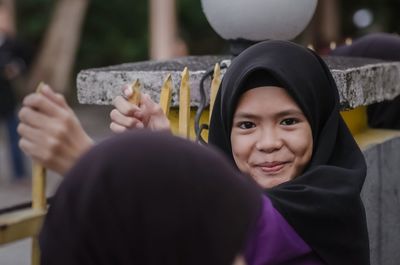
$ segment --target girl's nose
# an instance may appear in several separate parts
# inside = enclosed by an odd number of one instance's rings
[[[283,145],[283,141],[281,137],[281,134],[276,131],[275,129],[271,128],[267,129],[263,129],[259,135],[255,146],[258,151],[266,152],[268,153],[273,152],[280,149]]]

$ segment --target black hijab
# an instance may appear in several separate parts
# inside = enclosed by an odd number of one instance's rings
[[[66,176],[57,193],[47,215],[40,237],[42,252],[42,265],[81,265],[101,264],[126,265],[136,264],[145,265],[190,265],[194,264],[231,265],[235,256],[241,252],[249,228],[259,214],[261,201],[261,194],[258,188],[241,176],[221,154],[182,139],[165,134],[142,131],[125,134],[108,140],[90,150]]]
[[[337,88],[328,68],[321,58],[311,51],[293,43],[282,41],[265,41],[250,47],[233,60],[224,77],[216,100],[210,126],[209,142],[222,150],[233,160],[230,139],[232,120],[238,100],[246,89],[247,78],[255,72],[263,71],[281,84],[294,99],[303,111],[311,125],[314,146],[312,158],[306,170],[293,180],[264,191],[272,201],[274,206],[297,232],[327,264],[369,264],[369,244],[364,207],[360,198],[360,193],[366,174],[366,164],[362,153],[355,142],[339,113],[339,100]]]
[[[352,45],[340,47],[332,51],[332,55],[341,56],[346,56],[370,58],[394,61],[400,61],[400,36],[386,33],[376,33],[374,34],[370,34],[355,41]],[[379,128],[400,129],[400,96],[397,96],[396,98],[390,101],[385,101],[378,103],[372,104],[367,107],[368,118],[368,122],[371,127]]]

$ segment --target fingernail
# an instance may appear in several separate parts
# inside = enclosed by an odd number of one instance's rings
[[[138,123],[137,126],[139,128],[144,128],[144,124],[142,123]]]
[[[51,89],[50,89],[49,85],[45,84],[44,84],[41,89],[41,91],[46,93],[50,92]]]
[[[125,96],[129,96],[132,95],[133,91],[132,93],[132,90],[130,86],[126,87],[125,87],[123,91],[123,92]]]

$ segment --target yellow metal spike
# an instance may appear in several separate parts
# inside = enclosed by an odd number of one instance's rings
[[[40,210],[45,210],[47,205],[46,198],[45,190],[46,188],[46,171],[44,167],[38,163],[34,162],[32,166],[32,208]],[[45,84],[44,82],[40,82],[36,90],[37,93],[40,93],[42,89]]]
[[[46,195],[46,170],[40,163],[33,162],[32,169],[32,208],[41,211],[45,211],[47,206]],[[35,235],[32,239],[32,243],[31,262],[32,265],[40,265],[40,252],[38,239]],[[36,93],[40,93],[42,89],[45,84],[44,82],[40,82],[36,90]]]
[[[171,74],[168,74],[168,75],[164,81],[161,90],[160,101],[160,105],[162,109],[166,116],[168,116],[170,108],[170,105],[172,93],[172,79]]]
[[[212,111],[214,106],[216,96],[221,82],[221,69],[219,63],[216,63],[214,69],[213,79],[211,83],[210,96],[209,118],[209,123],[211,120]]]
[[[38,163],[34,162],[32,166],[32,199],[32,208],[40,210],[45,210],[47,205],[46,198],[45,190],[46,188],[46,170],[43,166]]]
[[[189,138],[189,132],[190,110],[190,91],[189,76],[189,72],[187,67],[185,67],[181,75],[181,79],[179,105],[179,133],[182,137]]]
[[[32,238],[32,242],[31,259],[31,265],[40,265],[40,249],[39,240],[37,236]]]
[[[132,94],[128,99],[130,103],[137,105],[141,104],[140,103],[141,97],[141,84],[139,80],[140,79],[136,79],[132,84],[131,86]]]

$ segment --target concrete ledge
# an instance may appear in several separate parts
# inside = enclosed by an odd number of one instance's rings
[[[366,209],[366,213],[369,235],[371,254],[371,265],[377,265],[381,264],[390,265],[398,265],[400,258],[400,253],[399,249],[400,241],[400,174],[400,152],[400,136],[385,140],[379,144],[372,145],[363,151],[368,167],[367,175],[361,195]],[[399,131],[396,135],[400,135]]]
[[[151,96],[158,103],[161,85],[167,74],[171,73],[174,86],[172,100],[172,106],[178,106],[178,94],[181,72],[186,65],[190,69],[191,97],[191,106],[197,106],[200,98],[199,89],[199,83],[205,72],[213,67],[215,63],[225,60],[229,64],[231,56],[194,56],[179,58],[167,61],[154,61],[125,64],[108,67],[84,70],[79,73],[77,79],[78,97],[79,103],[106,105],[111,104],[113,98],[121,93],[121,86],[138,78],[144,83],[143,91]],[[390,62],[372,59],[341,57],[325,57],[324,59],[328,65],[338,86],[341,101],[342,109],[347,109],[369,104],[387,99],[391,99],[400,94],[400,62]],[[209,88],[209,79],[205,86]]]
[[[86,104],[109,105],[116,96],[121,94],[121,89],[122,85],[133,82],[136,79],[140,79],[143,86],[142,91],[148,94],[157,102],[159,102],[160,92],[161,87],[164,80],[169,73],[171,74],[173,85],[172,99],[171,106],[175,107],[179,105],[178,100],[178,94],[182,71],[186,65],[190,72],[191,98],[191,102],[192,106],[197,106],[200,98],[199,89],[200,81],[206,71],[214,67],[215,63],[225,60],[229,60],[231,56],[190,56],[166,61],[151,61],[132,63],[100,68],[84,70],[79,73],[77,79],[78,97],[79,103]],[[206,83],[206,87],[210,86],[209,79]]]

